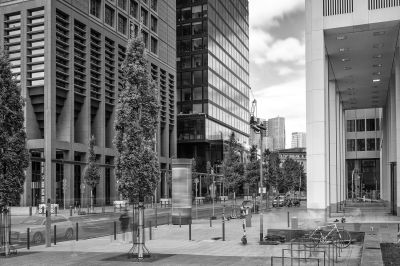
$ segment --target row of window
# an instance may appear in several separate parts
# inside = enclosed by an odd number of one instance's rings
[[[187,53],[193,51],[198,51],[202,50],[207,49],[208,42],[208,38],[206,37],[203,38],[195,38],[186,40],[182,40],[177,43],[178,48],[177,46],[178,53]]]
[[[207,67],[208,65],[208,54],[204,53],[206,54],[197,54],[189,56],[184,56],[180,57],[178,62],[177,63],[178,72],[181,69],[197,68],[202,67]]]
[[[244,83],[240,82],[236,77],[229,73],[229,71],[212,56],[209,60],[212,65],[221,67],[217,69],[211,66],[209,73],[209,84],[214,87],[219,89],[223,93],[241,105],[244,109],[249,110],[249,100],[250,88]]]
[[[219,140],[222,138],[225,140],[229,139],[230,136],[232,132],[232,129],[226,127],[208,119],[206,119],[206,139],[209,140]],[[237,140],[239,144],[243,145],[247,145],[249,142],[249,138],[246,136],[237,132],[234,132]],[[247,132],[249,131],[243,130],[243,132]],[[249,125],[246,126],[249,127]]]
[[[368,138],[366,139],[347,139],[347,152],[362,151],[379,151],[380,149],[380,138]]]
[[[136,18],[138,18],[138,9],[139,3],[135,0],[129,0],[129,9],[128,6],[128,0],[117,0],[117,4],[118,8],[122,9],[123,11],[128,12],[128,9],[130,15]],[[90,0],[90,14],[98,18],[101,18],[102,7],[103,5],[103,0]],[[158,6],[158,1],[156,0],[150,0],[150,7],[153,11],[157,12]],[[142,4],[148,5],[148,0],[142,0]],[[114,0],[109,0],[110,2],[114,2]]]
[[[179,25],[177,25],[176,33],[178,38],[183,37],[189,37],[195,35],[200,35],[207,34],[208,30],[207,21],[205,20],[203,21],[190,23]]]
[[[208,11],[207,3],[203,5],[197,5],[195,6],[182,8],[177,10],[177,22],[183,22],[188,20],[195,19],[203,18],[207,17]]]
[[[370,119],[361,119],[351,120],[347,120],[347,132],[355,132],[374,131],[379,131],[380,129],[380,119],[378,118],[372,118]]]
[[[210,26],[213,25],[227,36],[227,39],[224,44],[222,39],[218,39],[220,34],[216,32],[215,33],[211,32],[212,37],[216,39],[218,43],[221,43],[223,47],[231,53],[232,53],[231,49],[228,45],[232,45],[232,49],[235,48],[244,58],[248,58],[249,49],[248,32],[248,26],[240,27],[239,25],[243,24],[247,25],[247,21],[244,20],[240,15],[236,14],[236,17],[232,16],[225,8],[223,3],[221,3],[225,1],[217,1],[215,9],[211,3],[209,11],[210,22]]]

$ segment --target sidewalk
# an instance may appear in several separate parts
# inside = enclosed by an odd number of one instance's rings
[[[189,242],[189,225],[183,225],[163,225],[153,229],[152,234],[153,240],[147,240],[146,245],[153,255],[146,263],[154,265],[270,265],[270,256],[281,256],[283,248],[287,248],[288,244],[278,245],[259,245],[259,215],[253,215],[252,227],[247,228],[248,245],[242,245],[240,241],[243,233],[241,220],[231,220],[225,222],[226,234],[226,241],[222,241],[222,219],[214,220],[211,228],[208,220],[194,220],[192,227],[192,240]],[[116,241],[110,236],[79,241],[60,242],[55,246],[48,248],[41,246],[34,247],[29,251],[25,249],[20,250],[17,257],[6,259],[0,258],[0,265],[22,265],[28,261],[32,265],[124,265],[132,264],[132,259],[128,260],[126,255],[132,244],[121,242],[122,235],[118,235]],[[352,245],[343,251],[338,265],[358,265],[361,257],[361,245]],[[275,220],[276,215],[264,215],[264,235],[269,228],[286,228],[285,222]],[[149,239],[149,232],[146,228],[145,237]]]

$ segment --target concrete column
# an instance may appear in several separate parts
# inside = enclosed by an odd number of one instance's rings
[[[329,125],[329,180],[329,204],[331,212],[337,212],[337,204],[338,200],[337,193],[338,188],[337,184],[338,184],[337,180],[338,176],[337,168],[338,150],[339,143],[337,137],[337,127],[338,119],[337,115],[336,90],[336,85],[335,81],[329,81],[328,88],[328,99]]]
[[[396,194],[397,194],[396,198],[397,216],[400,216],[400,173],[399,169],[400,165],[400,54],[400,50],[398,46],[396,50],[397,50],[395,58],[395,97],[395,101],[394,105],[395,111],[395,119],[396,123],[395,128],[395,133],[394,140],[396,144],[395,149],[395,155],[396,153],[395,162],[397,163],[396,174]]]
[[[306,82],[306,94],[307,110],[306,114],[307,126],[307,185],[308,191],[307,208],[325,210],[328,205],[327,198],[327,171],[328,167],[326,138],[327,134],[326,124],[327,120],[326,113],[327,84],[328,68],[324,41],[322,9],[322,1],[318,1],[306,0]]]
[[[56,53],[55,45],[52,45],[52,42],[55,37],[55,32],[52,28],[52,25],[55,25],[55,9],[52,1],[47,1],[45,4],[46,15],[45,26],[45,53],[44,98],[44,145],[45,167],[45,201],[50,198],[52,203],[55,201],[55,164],[52,163],[52,159],[55,158],[55,149],[54,145],[56,134],[56,116],[54,111],[56,108],[55,103],[56,105],[55,77],[54,73],[55,67],[55,61],[51,58]]]

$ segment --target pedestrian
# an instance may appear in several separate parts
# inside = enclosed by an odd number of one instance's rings
[[[129,217],[126,209],[121,215],[119,219],[120,223],[120,227],[122,232],[122,241],[125,242],[126,231],[127,231],[129,223]]]

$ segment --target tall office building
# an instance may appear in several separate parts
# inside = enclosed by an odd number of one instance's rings
[[[161,108],[157,147],[161,167],[164,171],[169,169],[170,157],[176,156],[176,115],[175,111],[176,43],[175,2],[166,0],[73,0],[0,0],[0,41],[8,51],[13,72],[16,73],[22,89],[22,95],[26,100],[25,113],[26,117],[27,145],[31,155],[31,162],[26,175],[25,190],[21,204],[26,205],[36,205],[50,197],[53,202],[65,205],[83,204],[82,200],[87,198],[89,188],[83,184],[83,175],[88,156],[87,152],[89,139],[92,134],[96,140],[95,150],[101,173],[101,179],[95,190],[95,204],[109,204],[118,197],[113,168],[115,153],[113,146],[115,109],[118,92],[122,85],[120,66],[124,59],[128,38],[138,34],[140,20],[143,37],[148,50],[149,68],[152,78],[158,83]],[[163,184],[158,193],[165,193]]]
[[[306,133],[304,132],[293,132],[292,135],[291,148],[305,148],[306,146]]]
[[[274,118],[268,119],[268,137],[272,137],[273,139],[273,150],[276,150],[285,149],[285,118],[281,117],[278,117]]]
[[[177,64],[178,86],[177,92],[178,110],[178,157],[185,158],[199,158],[203,167],[209,160],[213,165],[221,162],[223,158],[222,142],[233,132],[242,146],[248,147],[250,130],[249,123],[249,43],[248,0],[228,0],[224,1],[210,0],[201,0],[195,1],[177,0],[177,47],[178,51]]]

